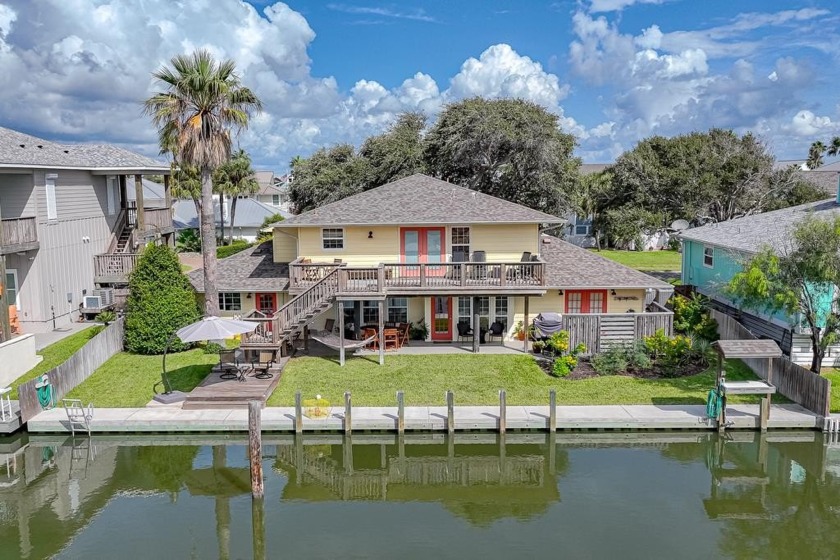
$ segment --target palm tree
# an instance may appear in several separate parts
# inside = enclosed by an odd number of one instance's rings
[[[237,200],[239,196],[256,194],[259,190],[259,184],[254,177],[254,171],[251,166],[251,160],[249,156],[244,150],[240,149],[225,163],[216,170],[214,184],[221,197],[227,194],[231,199],[230,225],[229,232],[229,242],[232,243]]]
[[[251,112],[261,110],[261,103],[253,92],[241,84],[233,60],[216,61],[207,50],[199,50],[189,55],[177,55],[171,59],[170,64],[153,73],[153,77],[166,89],[145,100],[145,111],[151,118],[158,130],[159,140],[162,150],[169,151],[178,165],[190,165],[199,169],[201,180],[201,210],[200,225],[202,245],[205,303],[205,315],[218,315],[218,292],[216,288],[216,247],[212,184],[213,171],[231,157],[231,135],[247,127]]]
[[[808,168],[813,170],[823,165],[823,155],[826,150],[826,146],[820,141],[815,141],[810,145],[807,163]]]

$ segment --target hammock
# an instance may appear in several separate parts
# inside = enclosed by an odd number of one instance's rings
[[[318,331],[314,333],[310,333],[310,337],[324,345],[333,349],[339,350],[341,346],[341,339],[337,336],[327,331]],[[377,336],[374,335],[364,340],[358,341],[352,341],[344,340],[344,346],[345,350],[352,350],[364,347],[376,340]]]

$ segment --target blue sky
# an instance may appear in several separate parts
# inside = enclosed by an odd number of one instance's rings
[[[832,0],[768,1],[626,0],[484,1],[298,1],[184,0],[180,5],[169,0],[0,0],[0,72],[9,78],[0,92],[0,124],[52,139],[115,142],[154,155],[154,131],[138,105],[155,88],[148,75],[175,54],[203,46],[236,61],[245,82],[263,99],[265,110],[238,140],[260,167],[283,171],[291,157],[340,142],[359,143],[368,135],[381,131],[403,110],[421,110],[434,119],[444,104],[469,96],[525,97],[559,115],[561,126],[578,137],[578,153],[586,162],[609,161],[649,134],[670,135],[717,126],[758,134],[781,159],[805,157],[810,142],[840,134],[837,79],[840,54],[840,6]]]

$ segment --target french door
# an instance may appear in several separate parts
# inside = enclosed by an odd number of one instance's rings
[[[256,293],[256,309],[261,312],[269,316],[274,314],[277,310],[277,293]]]
[[[401,259],[404,264],[417,264],[421,263],[432,264],[443,263],[445,259],[445,228],[401,228]],[[427,273],[437,270],[443,271],[443,267],[427,267]],[[419,272],[419,267],[409,267],[408,272],[412,270]]]
[[[434,341],[451,341],[453,336],[452,327],[452,297],[440,297],[434,296],[431,300],[431,339]]]

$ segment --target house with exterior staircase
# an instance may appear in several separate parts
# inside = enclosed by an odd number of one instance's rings
[[[219,302],[222,313],[261,323],[255,332],[242,338],[242,348],[279,350],[305,329],[322,330],[329,319],[346,339],[359,339],[363,327],[389,324],[427,325],[427,343],[451,343],[460,341],[460,323],[473,324],[477,314],[482,332],[500,323],[504,340],[515,340],[518,325],[525,328],[539,312],[560,312],[573,340],[583,342],[595,353],[601,345],[646,336],[661,328],[672,332],[672,314],[663,306],[673,290],[671,285],[544,233],[542,228],[564,223],[560,218],[421,174],[416,174],[301,214],[274,225],[272,240],[219,262]],[[203,291],[201,271],[189,275],[198,292]]]
[[[112,145],[70,145],[51,142],[0,126],[0,284],[0,320],[6,341],[10,335],[10,305],[14,309],[20,332],[33,332],[49,330],[77,320],[83,311],[94,313],[106,306],[124,289],[140,248],[150,242],[171,242],[174,232],[169,200],[168,177],[169,165]],[[143,175],[162,175],[166,180],[165,201],[151,206],[144,201]],[[129,190],[135,191],[134,201],[128,198]]]

